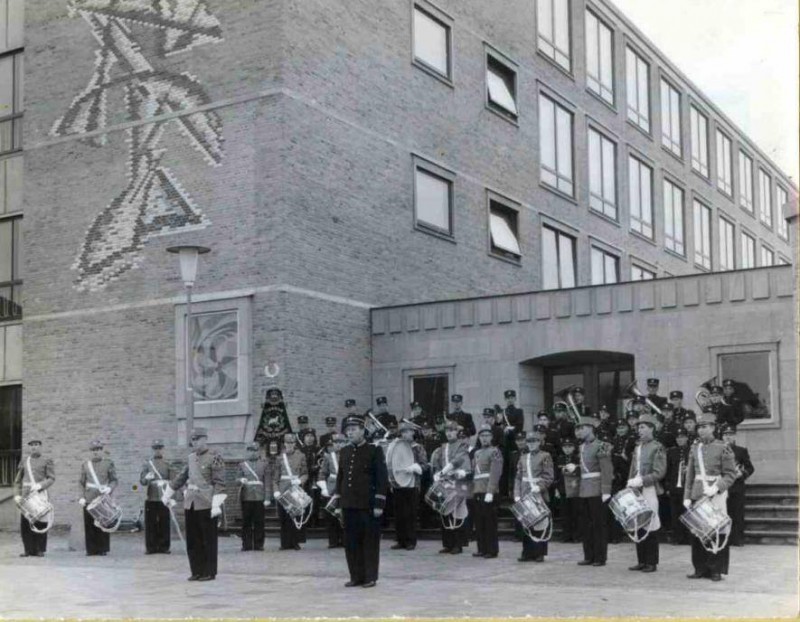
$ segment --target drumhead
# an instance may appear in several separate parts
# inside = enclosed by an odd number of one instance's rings
[[[409,488],[414,486],[415,482],[414,473],[405,470],[415,462],[412,446],[410,442],[400,439],[396,439],[390,444],[386,454],[386,459],[389,478],[393,486],[397,488]]]

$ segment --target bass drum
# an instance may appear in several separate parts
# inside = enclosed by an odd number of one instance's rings
[[[388,475],[392,488],[412,488],[415,484],[415,474],[406,470],[415,463],[414,455],[411,443],[401,439],[396,439],[391,442],[386,453],[386,458]]]

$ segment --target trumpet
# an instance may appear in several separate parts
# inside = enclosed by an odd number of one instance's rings
[[[555,394],[562,399],[560,401],[555,403],[554,406],[559,404],[564,405],[575,425],[579,424],[581,415],[575,402],[573,396],[575,385],[571,385]]]
[[[373,435],[377,432],[382,432],[384,438],[388,436],[389,432],[387,428],[376,418],[371,409],[366,412],[366,419],[365,426],[368,432]]]
[[[623,393],[624,394],[631,394],[636,396],[640,398],[644,397],[645,401],[651,410],[659,415],[663,414],[660,408],[659,408],[645,395],[641,393],[637,386],[637,382],[638,381],[634,380],[627,385]]]

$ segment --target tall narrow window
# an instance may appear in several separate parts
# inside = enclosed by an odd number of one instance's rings
[[[666,179],[663,183],[663,197],[665,220],[665,248],[685,256],[684,237],[684,191]]]
[[[662,79],[661,84],[661,111],[662,143],[669,151],[678,156],[682,155],[681,125],[680,106],[680,93],[668,82]]]
[[[638,56],[631,48],[626,48],[626,57],[627,113],[627,118],[646,132],[650,132],[649,76],[649,64]]]
[[[612,105],[614,104],[613,40],[613,34],[611,29],[591,12],[587,10],[585,16],[587,67],[587,85],[590,90]]]
[[[753,189],[753,163],[751,158],[743,152],[739,151],[739,182],[740,204],[743,208],[752,213],[754,196]]]
[[[788,193],[784,188],[779,185],[776,187],[777,205],[777,230],[780,237],[788,241],[788,226],[785,217],[785,207],[788,202]]]
[[[417,166],[415,173],[415,209],[417,225],[433,229],[448,235],[452,234],[451,214],[452,210],[452,182],[432,172]]]
[[[711,212],[710,208],[694,199],[694,257],[695,263],[709,270],[711,269]]]
[[[571,64],[569,14],[569,0],[537,0],[537,7],[538,45],[539,51],[553,60],[567,71],[571,71]]]
[[[23,101],[22,88],[22,65],[23,55],[21,51],[0,57],[0,154],[21,149],[22,143],[22,105]]]
[[[631,229],[649,238],[653,237],[652,217],[653,213],[652,204],[652,169],[648,166],[633,156],[629,156],[629,194]]]
[[[541,178],[543,182],[573,197],[573,171],[572,148],[573,120],[570,112],[544,95],[540,95],[539,115]]]
[[[760,217],[761,221],[768,226],[772,228],[772,207],[771,184],[771,178],[763,169],[759,169],[759,195]]]
[[[419,62],[425,67],[432,70],[446,78],[451,78],[450,40],[450,26],[419,7],[414,6],[414,39],[413,44],[415,60]]]
[[[511,67],[492,54],[487,54],[487,95],[489,107],[515,119],[518,115],[517,102],[516,71]]]
[[[589,128],[589,167],[590,189],[590,204],[591,208],[613,219],[617,219],[616,196],[616,159],[614,143],[593,128]]]
[[[718,129],[716,135],[717,169],[717,186],[721,191],[730,196],[732,195],[732,183],[731,139]]]
[[[761,266],[770,266],[774,265],[774,252],[770,249],[762,245],[761,250]]]
[[[490,200],[489,224],[491,249],[492,253],[517,261],[521,255],[518,230],[518,214],[516,210],[495,200]]]
[[[708,143],[707,118],[693,106],[690,109],[691,147],[691,160],[693,169],[705,177],[709,177],[708,160]]]
[[[651,280],[655,279],[655,273],[651,271],[634,264],[631,264],[631,281],[636,281]]]
[[[18,319],[22,316],[22,293],[21,256],[21,229],[22,217],[18,217],[0,220],[0,322]]]
[[[571,288],[575,286],[576,279],[575,262],[575,238],[544,225],[542,229],[542,289],[548,289]]]
[[[755,239],[751,236],[743,232],[741,233],[741,244],[742,248],[741,253],[741,269],[755,268]]]
[[[591,252],[591,260],[592,282],[593,285],[618,283],[619,279],[619,258],[608,252],[596,247],[592,247]]]
[[[24,43],[24,4],[25,0],[0,0],[0,52],[17,48],[22,47]]]
[[[723,271],[735,269],[735,241],[734,224],[724,218],[720,218],[719,222],[720,226],[719,233],[720,240],[719,245],[720,258],[719,269]]]

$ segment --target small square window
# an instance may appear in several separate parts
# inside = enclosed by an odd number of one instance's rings
[[[487,96],[490,107],[514,118],[518,117],[516,80],[518,75],[514,69],[501,61],[490,53],[487,57]]]
[[[418,225],[435,230],[446,235],[452,235],[452,181],[423,168],[417,164],[415,171],[415,218]]]
[[[521,256],[519,241],[519,226],[518,211],[495,200],[490,200],[489,221],[491,252],[509,259],[518,260]]]
[[[652,280],[655,279],[656,275],[653,271],[644,268],[635,264],[631,264],[631,280],[634,281]]]
[[[434,71],[447,79],[451,79],[450,36],[450,26],[418,6],[414,6],[413,40],[414,59],[422,63],[425,67]]]

